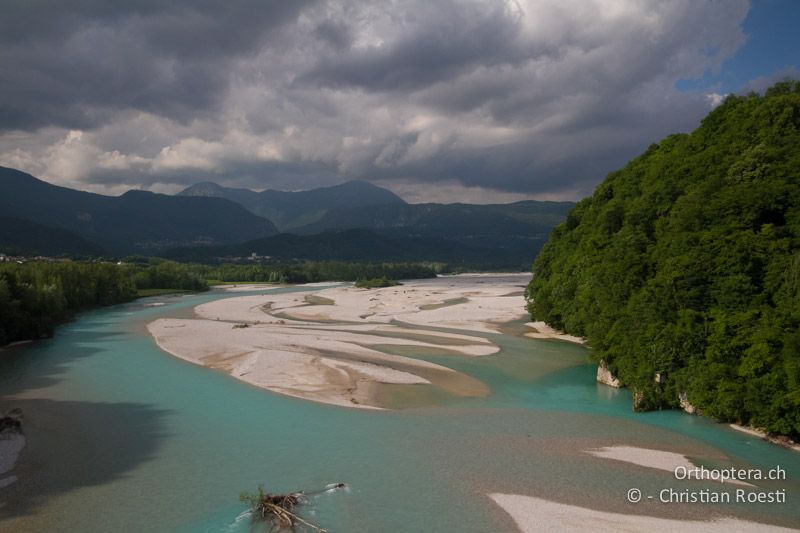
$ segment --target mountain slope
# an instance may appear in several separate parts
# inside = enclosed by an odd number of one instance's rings
[[[303,235],[312,235],[325,232],[364,228],[385,236],[400,239],[430,238],[447,240],[472,249],[482,249],[483,255],[482,264],[495,264],[520,265],[535,257],[553,227],[564,220],[573,203],[567,202],[547,202],[527,201],[510,204],[481,205],[459,204],[407,204],[391,192],[365,182],[354,181],[335,186],[298,192],[285,192],[269,190],[258,193],[245,189],[226,188],[210,182],[194,185],[179,194],[225,197],[275,221],[282,231]],[[426,260],[430,257],[416,257],[415,260]]]
[[[257,192],[246,189],[228,188],[210,182],[198,183],[177,194],[186,196],[220,197],[239,203],[253,213],[271,219],[282,231],[314,222],[331,209],[342,208],[351,208],[389,204],[404,204],[403,200],[390,191],[362,181],[352,181],[334,186],[294,192],[270,190]]]
[[[485,249],[487,255],[496,259],[506,258],[512,265],[517,259],[534,258],[544,243],[550,230],[565,219],[568,211],[574,204],[567,202],[546,202],[526,201],[509,204],[483,205],[455,204],[399,204],[332,210],[315,223],[293,230],[300,234],[311,234],[323,231],[359,228],[367,228],[377,233],[393,237],[433,237],[442,238],[468,246]]]
[[[281,234],[236,245],[205,247],[191,247],[179,248],[165,252],[164,256],[176,260],[205,262],[234,257],[244,258],[253,253],[262,256],[269,256],[274,260],[403,261],[431,261],[475,265],[485,268],[516,268],[524,261],[530,261],[531,255],[528,250],[516,255],[497,255],[485,249],[465,245],[451,240],[438,237],[389,237],[364,229],[350,229],[310,235]]]
[[[224,198],[237,203],[241,205],[251,212],[263,217],[259,212],[261,202],[259,193],[248,189],[223,187],[213,182],[201,182],[191,186],[178,193],[177,196]]]
[[[154,252],[169,247],[188,244],[206,244],[239,242],[273,234],[277,231],[270,221],[254,215],[235,203],[221,198],[195,198],[170,196],[141,191],[130,191],[119,197],[112,197],[55,186],[13,169],[0,167],[0,215],[28,220],[73,232],[117,254]]]
[[[75,256],[100,256],[105,254],[105,249],[69,231],[57,228],[49,227],[27,220],[0,216],[0,252],[10,254],[56,256],[64,255]]]
[[[546,202],[526,201],[509,204],[472,205],[468,204],[397,204],[332,210],[316,222],[296,229],[298,234],[310,234],[325,230],[363,227],[378,230],[402,230],[407,233],[430,234],[453,236],[522,234],[527,235],[545,234],[556,225],[564,220],[568,212],[574,204],[569,202]]]
[[[689,135],[674,135],[653,146],[621,170],[610,174],[591,196],[577,204],[564,223],[556,228],[534,265],[535,276],[527,292],[532,317],[587,338],[597,360],[604,360],[624,385],[634,388],[635,408],[644,409],[679,405],[681,396],[704,413],[721,420],[749,424],[795,438],[800,437],[800,82],[783,82],[762,96],[730,97],[704,119],[701,126]]]

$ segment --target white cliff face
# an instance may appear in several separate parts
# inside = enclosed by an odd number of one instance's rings
[[[601,361],[598,367],[597,372],[597,381],[604,384],[612,387],[619,388],[620,384],[619,380],[614,376],[608,368],[604,361]]]
[[[681,392],[679,395],[680,407],[686,412],[690,414],[696,414],[697,410],[688,400],[686,392]]]

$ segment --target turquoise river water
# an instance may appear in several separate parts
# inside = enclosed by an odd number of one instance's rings
[[[263,483],[270,491],[314,490],[334,482],[345,482],[348,489],[315,496],[303,515],[331,531],[472,532],[516,531],[513,521],[486,496],[495,492],[522,494],[605,511],[691,519],[731,516],[789,527],[800,527],[800,455],[699,417],[677,412],[632,413],[630,394],[597,384],[584,347],[556,341],[538,341],[507,334],[490,336],[503,350],[497,355],[475,358],[418,353],[406,348],[402,353],[441,363],[481,380],[491,388],[489,397],[465,399],[427,391],[397,394],[398,410],[374,411],[333,407],[281,396],[247,385],[224,374],[187,363],[159,350],[143,326],[161,316],[187,316],[195,305],[235,294],[214,291],[200,295],[153,298],[83,314],[76,321],[59,328],[54,338],[0,351],[0,412],[19,406],[24,412],[27,443],[12,473],[19,480],[0,490],[0,531],[247,531],[253,529],[238,495]],[[679,452],[708,467],[784,468],[787,480],[758,483],[760,489],[786,489],[786,504],[699,504],[627,503],[626,490],[635,487],[654,495],[662,488],[721,488],[712,481],[677,481],[671,473],[594,457],[585,450],[615,444]],[[146,306],[158,300],[166,306]]]

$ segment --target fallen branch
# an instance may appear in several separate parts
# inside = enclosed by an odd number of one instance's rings
[[[254,495],[246,492],[240,493],[240,500],[249,504],[251,508],[253,520],[271,522],[274,527],[295,530],[300,527],[304,530],[309,529],[317,533],[328,533],[325,529],[307,521],[293,512],[296,506],[307,503],[308,499],[303,491],[283,495],[266,493],[260,484],[257,491]],[[340,483],[328,487],[341,488],[345,485]]]

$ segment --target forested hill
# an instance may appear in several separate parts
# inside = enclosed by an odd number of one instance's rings
[[[0,239],[2,249],[36,248],[36,253],[46,253],[52,246],[39,237],[41,231],[34,226],[45,226],[73,234],[116,255],[135,253],[153,254],[170,247],[201,244],[229,244],[276,234],[276,228],[269,220],[256,216],[234,202],[220,198],[188,198],[131,190],[120,196],[114,197],[75,190],[50,184],[18,170],[0,167],[0,216],[26,221],[32,224],[16,226],[22,232],[13,239]],[[37,248],[36,243],[47,245]],[[27,245],[21,247],[17,241]]]
[[[620,170],[609,174],[593,195],[577,204],[564,223],[557,227],[534,264],[535,275],[527,293],[531,315],[573,334],[587,337],[595,360],[604,360],[624,385],[633,389],[636,409],[678,406],[681,392],[699,411],[721,420],[748,424],[797,439],[800,435],[800,83],[788,81],[773,86],[765,95],[730,96],[704,119],[699,129],[688,135],[671,135]]]
[[[183,196],[217,197],[225,198],[240,204],[253,213],[266,218],[275,223],[281,231],[286,231],[315,222],[332,209],[357,208],[395,204],[406,205],[402,199],[390,191],[363,181],[351,181],[336,185],[302,191],[281,191],[268,189],[260,192],[243,189],[223,187],[211,182],[198,183],[177,194]]]
[[[72,232],[58,228],[45,226],[29,220],[0,216],[0,252],[16,255],[39,255],[58,256],[62,255],[94,257],[105,255],[106,251],[102,247],[83,238]]]

